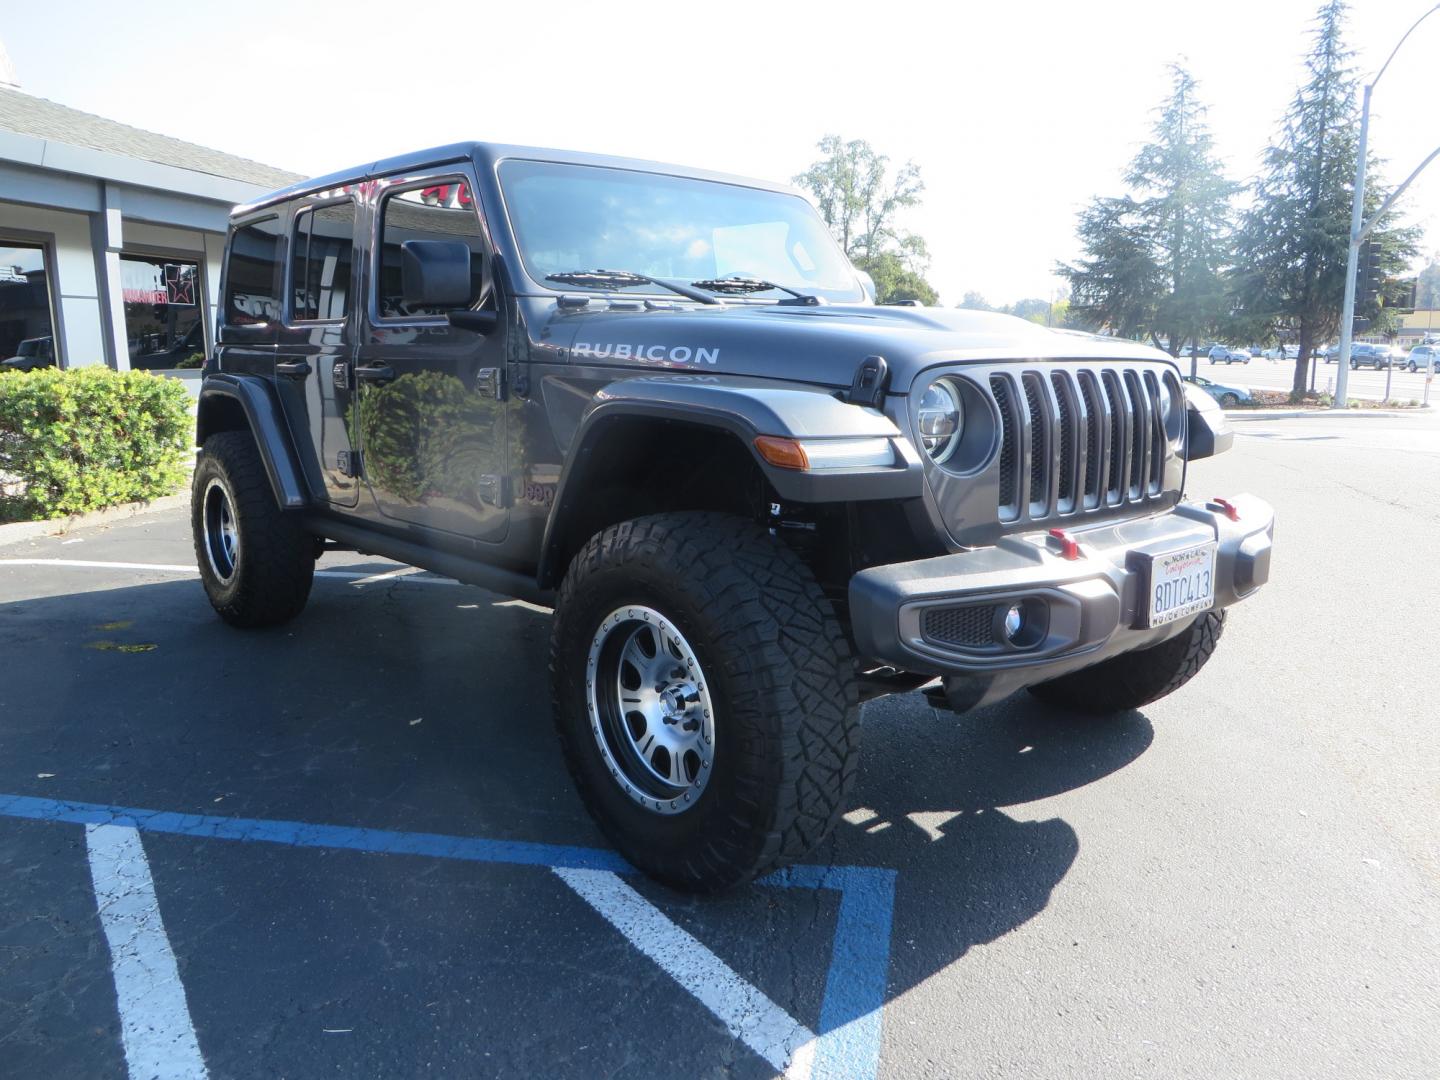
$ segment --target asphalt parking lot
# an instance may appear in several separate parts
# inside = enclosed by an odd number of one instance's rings
[[[1192,495],[1255,491],[1279,510],[1273,584],[1234,611],[1215,661],[1180,695],[1102,723],[1016,699],[957,719],[908,694],[866,707],[864,766],[847,820],[807,866],[715,899],[681,897],[624,871],[583,812],[554,747],[545,683],[546,612],[354,554],[327,554],[307,613],[281,630],[243,634],[215,620],[192,573],[186,517],[173,511],[0,549],[0,1076],[123,1076],[137,1046],[155,1066],[215,1076],[900,1077],[1433,1077],[1440,1073],[1440,681],[1434,542],[1440,528],[1440,417],[1238,418],[1235,451],[1192,466]]]

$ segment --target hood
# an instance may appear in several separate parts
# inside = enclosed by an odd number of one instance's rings
[[[809,307],[765,305],[668,306],[594,298],[587,307],[568,311],[543,300],[530,321],[547,345],[567,349],[567,359],[576,363],[765,377],[837,387],[849,387],[856,368],[869,355],[883,355],[890,369],[890,392],[905,393],[919,373],[936,366],[1002,360],[1169,360],[1167,354],[1134,342],[1068,331],[1051,330],[1009,315],[956,309],[844,305]]]

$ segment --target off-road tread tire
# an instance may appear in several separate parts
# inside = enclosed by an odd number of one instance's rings
[[[309,597],[315,566],[315,540],[277,505],[262,459],[250,432],[228,431],[208,436],[197,460],[192,483],[192,537],[201,579],[214,610],[230,625],[249,629],[281,625],[301,613]],[[204,545],[202,496],[209,480],[218,474],[229,488],[240,534],[240,554],[235,573],[227,585],[211,572]]]
[[[551,645],[553,712],[569,771],[589,811],[610,841],[630,862],[665,884],[688,891],[713,892],[750,880],[815,848],[842,815],[857,768],[860,736],[858,692],[850,647],[830,603],[799,556],[752,521],[720,513],[676,512],[637,518],[607,528],[590,539],[573,560],[558,593]],[[697,652],[717,699],[715,771],[695,807],[677,816],[660,816],[635,805],[607,773],[589,727],[585,675],[589,646],[600,620],[626,602],[647,602],[675,621]]]
[[[1194,677],[1209,660],[1222,636],[1225,619],[1225,611],[1211,611],[1200,616],[1183,632],[1155,646],[1121,655],[1092,666],[1031,687],[1032,695],[1051,705],[1093,715],[1108,715],[1136,709],[1174,692]]]

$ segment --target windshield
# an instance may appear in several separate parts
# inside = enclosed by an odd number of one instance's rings
[[[605,269],[687,282],[737,277],[772,283],[839,301],[860,301],[864,297],[855,273],[811,205],[798,196],[717,182],[621,169],[509,159],[499,167],[501,185],[524,265],[532,278],[543,282],[548,275]],[[615,292],[655,293],[663,290],[644,282],[631,285],[597,284],[581,286]],[[761,289],[746,293],[767,300],[789,295],[778,289]]]

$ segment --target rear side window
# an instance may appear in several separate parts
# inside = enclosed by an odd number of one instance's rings
[[[414,188],[389,194],[382,203],[376,305],[380,318],[432,318],[444,315],[444,310],[408,305],[403,298],[401,270],[401,245],[408,240],[445,240],[466,242],[471,250],[472,290],[468,306],[477,308],[487,297],[489,286],[484,264],[483,234],[477,213],[464,182]]]
[[[354,202],[348,202],[304,210],[296,215],[291,257],[292,312],[294,321],[343,320],[348,312],[353,250]]]
[[[225,322],[233,326],[259,325],[278,319],[280,305],[279,282],[279,252],[280,230],[278,219],[273,217],[251,222],[232,230],[229,244],[224,303]]]

